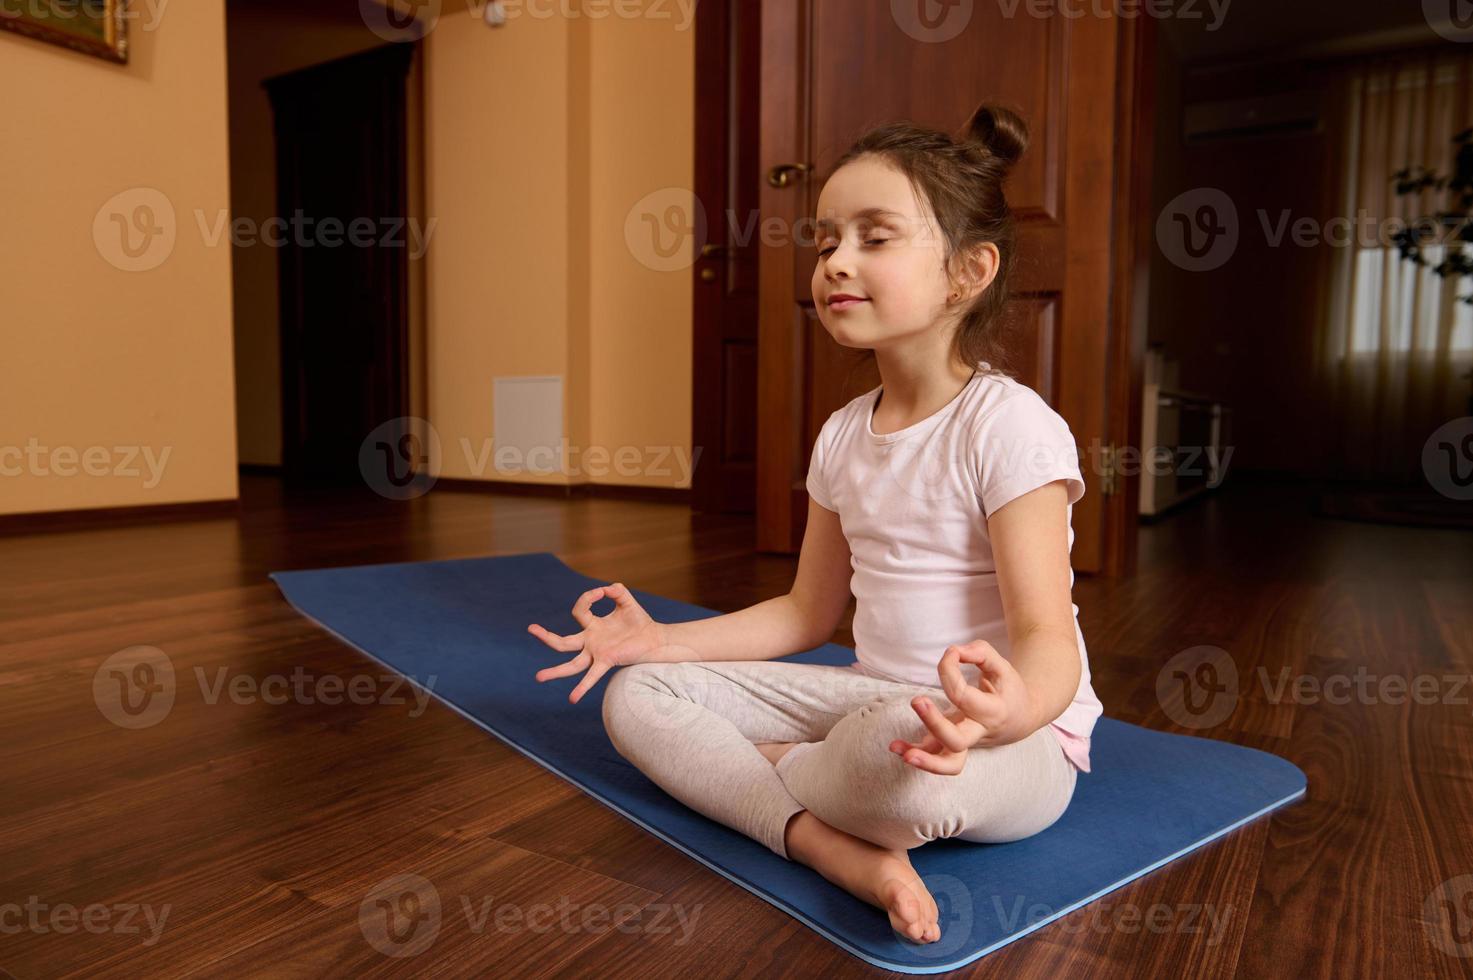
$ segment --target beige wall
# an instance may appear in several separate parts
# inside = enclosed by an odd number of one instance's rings
[[[4,381],[0,386],[0,514],[233,498],[237,488],[231,345],[231,259],[228,247],[208,244],[194,216],[198,210],[209,221],[229,207],[226,120],[225,18],[223,0],[192,0],[170,5],[149,31],[135,20],[130,65],[116,65],[7,32],[0,33],[0,89],[12,94],[0,119],[0,170],[10,178],[0,250],[5,290],[0,326]],[[147,271],[125,271],[113,263],[130,264],[111,216],[142,219],[142,204],[154,205],[154,226],[174,230],[173,251]],[[149,266],[166,253],[168,234],[154,237],[137,261]]]
[[[624,446],[638,447],[652,469],[662,464],[645,447],[668,447],[691,453],[692,345],[692,269],[685,267],[659,272],[638,261],[625,241],[625,222],[631,208],[648,195],[666,188],[691,188],[694,183],[694,24],[681,31],[671,21],[611,18],[593,23],[590,157],[594,165],[589,214],[590,280],[590,444],[615,451]],[[672,475],[606,473],[594,482],[658,486],[690,486],[672,458],[664,463]],[[673,13],[679,5],[664,2],[651,8]]]
[[[236,494],[238,402],[240,460],[273,464],[280,456],[275,254],[265,246],[240,250],[233,311],[229,236],[208,244],[206,233],[233,204],[236,218],[272,213],[270,116],[258,78],[356,49],[363,36],[351,23],[310,21],[265,43],[267,27],[244,6],[231,17],[232,40],[244,43],[227,93],[224,0],[169,5],[156,30],[134,33],[133,64],[122,67],[0,33],[0,77],[11,91],[47,91],[47,100],[19,100],[4,113],[0,160],[31,189],[10,199],[10,227],[28,231],[4,236],[6,385],[0,387],[0,447],[71,447],[79,456],[94,446],[141,447],[164,465],[155,486],[143,453],[129,464],[141,476],[0,477],[0,513],[230,498]],[[624,226],[631,209],[651,192],[692,186],[694,30],[677,17],[521,16],[493,31],[452,1],[425,41],[424,174],[427,218],[437,221],[426,264],[426,412],[442,437],[444,476],[687,487],[686,470],[672,454],[690,455],[691,274],[688,265],[668,272],[647,267],[625,245]],[[528,474],[472,465],[493,430],[492,379],[527,375],[561,375],[565,381],[564,436],[578,449],[636,447],[638,472]],[[147,272],[124,272],[110,264],[93,241],[93,218],[112,195],[136,187],[156,188],[176,210],[176,243],[167,260]],[[235,153],[227,160],[227,101],[234,115]]]
[[[692,184],[694,28],[673,17],[520,17],[493,31],[461,9],[446,13],[426,39],[427,210],[438,221],[428,267],[428,413],[443,443],[443,476],[562,483],[586,481],[654,486],[690,485],[673,452],[690,455],[691,351],[691,270],[655,271],[639,261],[624,241],[625,216],[648,193]],[[493,437],[493,377],[558,374],[565,379],[564,432],[584,472],[543,475],[502,471],[479,454]],[[584,462],[591,446],[614,452],[636,446],[641,462],[624,474],[611,464],[592,476]],[[676,4],[649,4],[651,11],[674,11]]]

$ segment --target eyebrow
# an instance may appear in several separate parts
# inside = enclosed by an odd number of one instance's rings
[[[856,219],[868,219],[872,220],[890,218],[904,219],[904,215],[889,209],[878,207],[869,207],[860,211],[855,215]],[[835,222],[827,218],[819,218],[816,227],[819,232],[830,230],[835,227]]]

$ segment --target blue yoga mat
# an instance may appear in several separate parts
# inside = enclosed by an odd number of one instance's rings
[[[913,863],[939,903],[943,936],[934,944],[914,945],[893,932],[883,911],[861,902],[798,863],[785,861],[758,843],[674,801],[616,753],[602,728],[603,681],[574,706],[566,701],[576,677],[537,684],[534,671],[565,660],[524,629],[532,621],[562,634],[579,630],[569,611],[580,593],[603,583],[572,570],[549,552],[498,557],[284,572],[271,576],[294,607],[352,646],[429,689],[441,701],[527,756],[685,853],[793,916],[853,955],[879,967],[907,973],[935,973],[958,968],[1305,794],[1304,772],[1277,756],[1224,742],[1154,731],[1106,718],[1097,723],[1092,745],[1092,774],[1081,774],[1071,806],[1055,825],[1027,840],[991,846],[943,839],[911,851]],[[675,622],[719,615],[713,610],[630,589],[656,620]],[[853,649],[829,643],[790,660],[842,666],[853,661]],[[593,611],[603,616],[614,604],[601,598]]]

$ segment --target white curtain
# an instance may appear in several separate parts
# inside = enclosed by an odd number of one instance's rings
[[[1431,270],[1453,245],[1445,232],[1442,245],[1424,246],[1425,267],[1403,259],[1390,240],[1393,218],[1408,223],[1462,206],[1447,188],[1397,196],[1392,175],[1402,169],[1426,168],[1439,175],[1453,174],[1456,154],[1455,135],[1473,125],[1469,94],[1473,56],[1463,53],[1384,56],[1348,65],[1337,75],[1335,120],[1337,216],[1352,219],[1349,232],[1332,251],[1317,340],[1319,390],[1327,421],[1327,463],[1334,474],[1387,484],[1420,480],[1422,446],[1434,430],[1448,420],[1469,414],[1470,372],[1473,367],[1473,305],[1457,301],[1473,291],[1473,279],[1437,276]]]

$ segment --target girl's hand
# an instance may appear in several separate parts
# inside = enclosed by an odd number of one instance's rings
[[[917,768],[938,774],[953,775],[961,773],[970,747],[1008,744],[1026,737],[1041,726],[1026,684],[1006,659],[987,641],[979,640],[947,648],[937,670],[946,697],[959,709],[945,715],[929,697],[919,695],[910,702],[930,732],[922,742],[913,744],[897,738],[889,749]],[[976,664],[981,672],[975,687],[967,683],[960,669],[960,662]]]
[[[562,664],[540,670],[535,676],[538,682],[564,677],[586,670],[586,674],[569,694],[569,701],[574,704],[613,667],[643,662],[652,652],[665,646],[664,627],[651,618],[620,582],[588,590],[579,597],[572,610],[573,618],[585,629],[565,637],[552,633],[534,622],[526,628],[555,651],[578,652],[576,656]],[[591,605],[603,596],[613,599],[617,608],[606,616],[600,617],[591,613]]]

